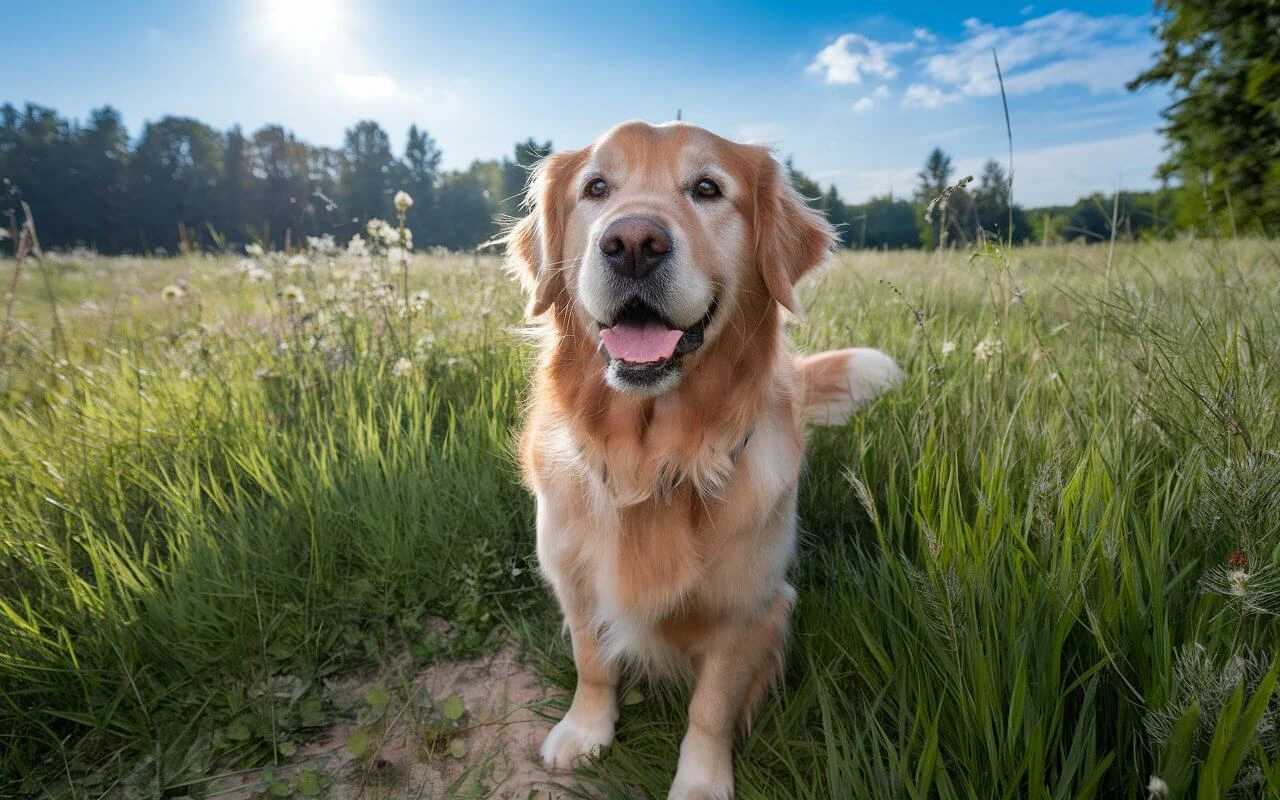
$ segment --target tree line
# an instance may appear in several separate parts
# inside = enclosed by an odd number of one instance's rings
[[[279,247],[300,244],[303,237],[330,233],[343,239],[361,230],[366,219],[392,216],[392,195],[403,188],[416,199],[407,217],[419,247],[471,248],[492,236],[502,216],[517,216],[528,167],[551,151],[551,143],[529,140],[516,144],[510,157],[475,162],[465,170],[442,170],[440,149],[425,129],[410,127],[402,154],[393,151],[387,132],[374,121],[361,121],[346,131],[341,149],[310,145],[277,124],[246,134],[238,127],[222,132],[192,118],[168,117],[147,124],[133,144],[118,112],[109,106],[94,110],[85,124],[63,118],[52,109],[29,103],[20,111],[8,103],[0,108],[0,214],[28,203],[37,218],[42,245],[47,248],[89,247],[104,253],[173,252],[234,247],[250,242]]]
[[[168,117],[147,124],[133,143],[119,113],[109,106],[94,110],[85,124],[64,118],[52,109],[29,103],[21,111],[8,103],[0,108],[0,213],[29,204],[37,218],[40,237],[45,248],[89,247],[103,253],[168,253],[236,248],[251,241],[281,249],[300,244],[304,237],[330,233],[342,240],[359,231],[367,218],[392,216],[391,197],[402,188],[416,199],[407,217],[418,247],[472,248],[496,235],[503,219],[520,216],[519,204],[530,165],[553,150],[551,141],[524,140],[501,159],[475,161],[465,170],[442,170],[442,153],[432,136],[417,126],[410,127],[402,154],[393,151],[387,132],[374,121],[361,121],[345,132],[342,148],[315,147],[275,124],[246,135],[238,126],[223,133],[191,117]],[[998,162],[989,161],[974,183],[951,192],[946,202],[926,213],[929,204],[958,179],[949,156],[937,148],[927,157],[912,197],[879,196],[864,203],[845,203],[834,186],[824,188],[788,162],[796,187],[834,221],[845,247],[871,249],[965,246],[984,235],[1021,242],[1110,239],[1113,218],[1120,235],[1169,235],[1175,213],[1171,193],[1125,193],[1117,199],[1093,196],[1068,207],[1026,210],[1011,204],[1008,177]]]

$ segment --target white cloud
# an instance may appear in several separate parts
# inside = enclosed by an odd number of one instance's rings
[[[751,123],[740,125],[734,130],[734,138],[738,141],[749,143],[771,145],[783,139],[783,127],[775,122],[765,122],[763,123]]]
[[[937,37],[927,29],[923,28],[916,28],[913,32],[913,37],[920,42],[932,43],[937,41]]]
[[[910,108],[935,109],[954,102],[960,99],[960,94],[946,92],[936,87],[924,84],[912,84],[906,91],[903,101],[903,106]]]
[[[368,75],[340,74],[335,76],[335,84],[339,91],[355,100],[373,100],[387,98],[397,94],[397,87],[394,80],[389,75]]]
[[[880,85],[868,95],[861,98],[852,105],[852,110],[856,112],[861,112],[869,110],[877,105],[881,101],[886,100],[892,96],[892,91],[885,85]]]
[[[871,76],[892,79],[899,73],[899,68],[893,62],[895,55],[915,49],[916,42],[880,42],[856,33],[848,33],[842,35],[829,45],[821,50],[807,69],[810,73],[821,75],[825,83],[855,85],[861,83],[864,76]]]
[[[1151,22],[1147,17],[1110,16],[1098,17],[1064,9],[1011,26],[994,26],[973,18],[964,21],[964,39],[927,57],[922,60],[923,71],[939,87],[971,98],[999,95],[1000,86],[992,55],[993,49],[999,58],[1007,94],[1030,94],[1057,87],[1078,86],[1095,93],[1124,91],[1124,84],[1148,64],[1153,46],[1149,30]]]

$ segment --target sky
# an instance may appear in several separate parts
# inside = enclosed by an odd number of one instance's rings
[[[1124,86],[1153,60],[1155,15],[1149,2],[1077,0],[1061,3],[933,2],[729,3],[483,2],[456,3],[337,0],[137,0],[133,2],[0,0],[5,19],[21,15],[23,35],[7,37],[9,69],[0,74],[0,102],[40,103],[78,120],[105,103],[120,109],[132,134],[165,115],[193,116],[219,129],[278,123],[315,145],[340,146],[345,128],[364,118],[384,125],[398,150],[411,123],[424,127],[439,142],[448,169],[510,153],[516,140],[552,139],[557,149],[582,147],[620,121],[685,119],[733,139],[768,143],[823,185],[834,183],[848,201],[910,193],[921,164],[935,145],[951,154],[960,174],[976,172],[988,157],[1008,163],[1008,141],[992,50],[999,56],[1012,124],[1015,200],[1027,206],[1068,203],[1089,192],[1149,188],[1162,155],[1159,112],[1170,100],[1162,88],[1129,93]]]

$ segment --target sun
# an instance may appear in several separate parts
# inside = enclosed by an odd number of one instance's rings
[[[332,44],[337,40],[344,26],[345,10],[343,0],[258,0],[256,9],[260,33],[273,44],[293,49],[307,49],[322,48]]]

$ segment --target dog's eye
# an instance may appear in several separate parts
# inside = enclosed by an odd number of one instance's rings
[[[720,196],[722,192],[718,184],[714,181],[707,178],[703,178],[695,185],[694,192],[697,197],[702,198],[714,198]]]
[[[608,191],[608,186],[605,180],[601,178],[597,178],[588,182],[584,188],[584,196],[599,198],[605,196]]]

